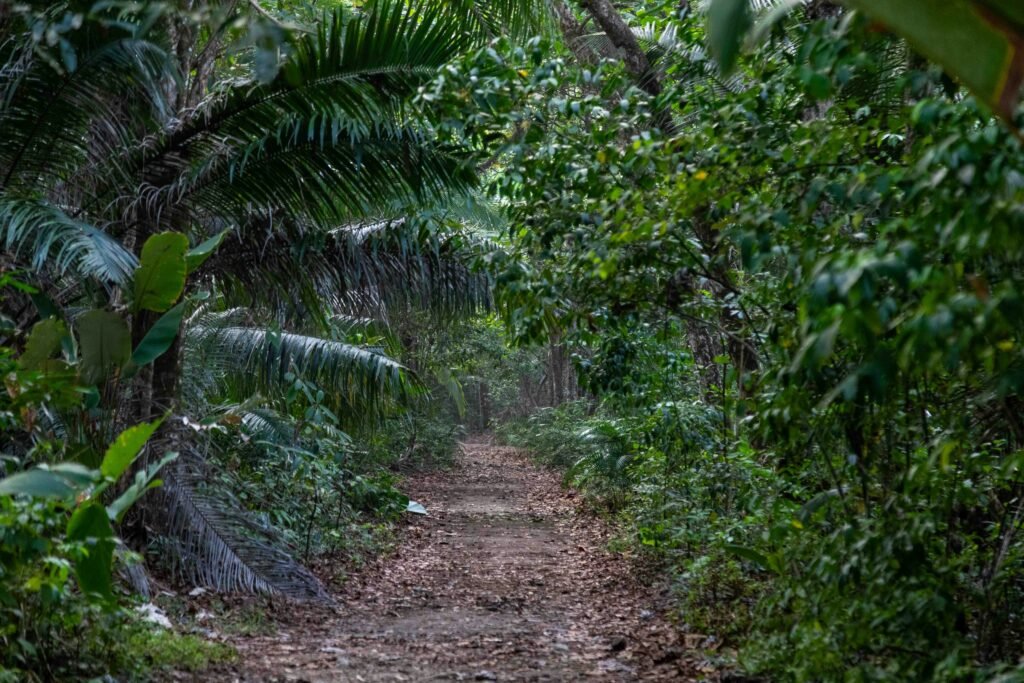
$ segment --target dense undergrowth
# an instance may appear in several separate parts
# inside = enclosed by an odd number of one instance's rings
[[[921,476],[874,515],[858,524],[844,523],[828,507],[836,492],[819,492],[776,471],[772,454],[739,441],[717,441],[714,413],[696,402],[683,406],[660,406],[647,416],[616,417],[610,410],[585,404],[566,404],[499,427],[498,436],[510,444],[531,449],[541,461],[564,471],[567,483],[587,493],[594,509],[619,521],[623,547],[661,567],[669,580],[681,629],[710,635],[740,650],[734,665],[751,672],[770,672],[801,680],[837,679],[852,675],[864,680],[1016,680],[1013,667],[1019,598],[1012,583],[998,588],[996,601],[980,589],[1003,549],[957,538],[948,517],[939,521],[923,500],[949,490],[953,474]],[[978,469],[968,476],[970,489],[994,486],[992,456],[978,454]],[[1010,661],[979,666],[979,659],[1001,654]],[[980,504],[967,493],[959,504]]]

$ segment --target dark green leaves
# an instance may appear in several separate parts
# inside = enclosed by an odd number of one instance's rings
[[[178,333],[187,303],[183,301],[162,316],[147,333],[132,354],[131,359],[133,365],[140,367],[150,363],[167,351],[173,343]]]
[[[162,485],[163,481],[155,477],[164,466],[177,458],[178,453],[168,453],[158,462],[145,469],[137,471],[133,481],[117,499],[107,506],[107,514],[113,522],[120,522],[125,512],[148,490]]]
[[[722,72],[728,74],[734,67],[745,35],[752,23],[749,0],[714,0],[708,11],[708,32],[710,49]]]
[[[186,261],[186,253],[188,249],[188,240],[185,235],[175,232],[166,232],[151,236],[146,242],[143,248],[139,268],[135,273],[134,292],[134,310],[148,310],[159,312],[167,311],[177,300],[184,288],[187,270]]]
[[[846,4],[863,12],[905,38],[924,55],[938,63],[983,100],[1005,119],[1011,118],[1019,102],[1021,87],[1024,82],[1024,20],[1018,0],[987,0],[983,3],[964,0],[946,0],[939,2],[928,0],[846,0]]]
[[[89,502],[76,509],[68,523],[67,536],[69,540],[87,542],[84,550],[85,554],[75,559],[75,571],[80,587],[84,592],[97,594],[105,598],[112,597],[112,570],[113,554],[116,543],[106,508],[96,502]]]
[[[752,548],[736,544],[726,544],[724,547],[729,553],[753,563],[759,567],[766,570],[769,568],[769,562],[766,556]]]
[[[20,358],[19,362],[22,368],[38,370],[50,359],[60,351],[62,340],[67,333],[64,323],[54,319],[47,319],[39,322],[34,326],[26,343],[25,349]]]
[[[40,466],[27,471],[14,474],[0,480],[0,495],[26,495],[47,498],[66,498],[86,488],[96,481],[96,472],[77,463],[67,462],[49,466]]]
[[[196,270],[213,254],[223,241],[228,232],[226,230],[221,232],[191,249],[186,254],[186,262],[187,274],[191,274]]]
[[[129,359],[131,352],[129,329],[125,321],[115,313],[103,310],[91,310],[78,318],[77,324],[81,354],[80,365],[80,375],[86,384],[96,384],[105,380],[123,367]]]
[[[66,479],[48,470],[35,469],[11,475],[0,481],[0,495],[15,495],[20,494],[41,497],[65,498],[73,493],[74,489]]]

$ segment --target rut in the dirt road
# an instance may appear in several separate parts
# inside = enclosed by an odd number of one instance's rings
[[[560,681],[599,677],[609,680],[687,679],[701,666],[675,644],[675,633],[652,609],[645,593],[632,578],[628,561],[605,552],[605,531],[597,521],[579,513],[570,494],[560,487],[555,474],[538,469],[516,450],[477,443],[465,445],[458,466],[452,471],[420,477],[411,482],[412,493],[427,506],[430,515],[415,521],[395,554],[348,585],[337,614],[327,618],[296,619],[275,636],[238,642],[245,668],[239,673],[243,680],[378,681],[467,680]]]

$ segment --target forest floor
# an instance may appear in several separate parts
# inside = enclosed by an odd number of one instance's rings
[[[636,580],[633,562],[607,550],[610,532],[603,522],[583,510],[578,495],[561,487],[557,473],[538,468],[522,452],[476,441],[465,444],[454,469],[417,476],[406,482],[407,493],[426,506],[430,514],[410,521],[393,553],[355,574],[341,591],[335,610],[286,608],[273,634],[232,638],[240,663],[214,677],[204,673],[203,680],[270,681],[427,681],[431,680],[562,681],[593,679],[613,681],[716,680],[715,669],[700,651],[702,637],[682,635],[658,612],[656,591]]]

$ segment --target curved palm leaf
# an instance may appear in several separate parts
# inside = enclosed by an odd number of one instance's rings
[[[330,394],[336,404],[346,407],[346,416],[354,420],[373,419],[388,400],[407,398],[416,388],[410,372],[399,363],[371,349],[322,338],[239,326],[211,327],[195,326],[186,332],[187,345],[207,351],[185,361],[201,362],[203,366],[221,374],[224,382],[230,385],[240,396],[260,391],[266,393],[280,391],[288,382],[287,374],[293,373],[315,383]]]
[[[207,160],[164,190],[169,202],[189,198],[199,211],[228,219],[243,214],[253,206],[272,207],[275,211],[325,224],[370,215],[396,202],[429,202],[443,199],[448,193],[466,190],[474,181],[474,173],[461,150],[439,145],[411,127],[388,126],[384,121],[371,131],[348,127],[348,121],[325,113],[309,119],[292,120],[278,126],[273,132]]]
[[[389,308],[413,306],[448,315],[477,311],[490,306],[490,283],[485,274],[475,271],[470,264],[489,244],[457,233],[436,233],[418,222],[400,220],[354,223],[324,235],[284,224],[266,231],[264,240],[236,239],[220,250],[213,265],[224,290],[232,299],[263,307],[281,321],[297,318],[325,321],[336,313],[387,320]]]
[[[147,156],[146,165],[158,167],[176,157],[199,159],[219,154],[226,142],[260,139],[284,121],[311,119],[326,111],[336,120],[344,119],[348,128],[363,127],[365,131],[399,115],[405,103],[423,81],[436,75],[436,70],[469,46],[469,42],[446,24],[441,2],[414,8],[396,0],[375,2],[368,13],[353,17],[338,8],[315,32],[292,37],[288,62],[272,83],[233,84],[225,96],[214,99]]]
[[[4,250],[36,271],[49,267],[61,275],[70,271],[82,277],[92,278],[122,286],[128,283],[138,265],[138,259],[118,241],[100,229],[70,217],[62,210],[43,201],[13,198],[0,196],[0,234]]]
[[[307,569],[293,559],[270,529],[249,519],[241,505],[226,491],[207,484],[212,479],[206,462],[193,449],[187,448],[167,476],[158,496],[162,505],[156,515],[163,533],[175,541],[171,558],[177,571],[189,581],[223,592],[240,591],[278,594],[294,599],[331,602],[321,582]]]
[[[147,39],[139,24],[128,21],[108,22],[101,16],[88,15],[82,29],[66,35],[69,51],[75,55],[74,64],[60,68],[35,54],[23,51],[19,68],[5,71],[0,76],[0,140],[0,189],[21,185],[37,189],[42,178],[51,178],[50,182],[71,177],[91,158],[120,157],[137,143],[140,125],[155,112],[166,112],[161,82],[173,76],[165,51]],[[33,38],[31,27],[25,27],[19,37],[10,36],[16,44],[31,46]],[[111,108],[116,101],[133,101],[133,107],[124,108],[121,116],[110,116]],[[99,120],[103,126],[90,135],[85,134]]]
[[[476,36],[490,40],[504,35],[514,41],[519,41],[532,36],[549,34],[554,28],[554,14],[549,2],[545,0],[451,0],[447,3],[453,16],[460,19],[464,24],[468,21],[467,30]]]

